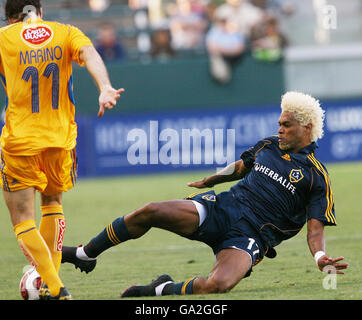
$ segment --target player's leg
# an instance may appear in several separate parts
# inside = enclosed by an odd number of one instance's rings
[[[46,187],[41,194],[41,207],[42,217],[40,223],[40,231],[46,242],[52,255],[52,258],[57,271],[59,271],[62,258],[62,249],[66,223],[63,207],[62,198],[63,192],[70,190],[74,186],[77,175],[77,158],[75,149],[67,150],[56,148],[50,148],[43,152],[41,158],[43,170],[47,177],[48,182]]]
[[[232,289],[236,285],[237,285],[250,269],[252,265],[250,255],[245,251],[232,248],[228,248],[220,251],[216,257],[216,262],[208,277],[206,278],[196,278],[193,284],[192,293],[197,294],[218,293],[222,293]]]
[[[172,201],[156,202],[152,202],[129,214],[124,217],[125,224],[132,239],[138,238],[144,235],[150,228],[154,227],[159,228],[185,236],[195,232],[199,224],[199,216],[198,211],[193,202],[189,200],[170,200]]]
[[[198,208],[200,219],[204,216],[203,211],[206,212],[207,218],[200,228],[200,232],[195,233],[188,238],[205,242],[211,246],[216,254],[216,262],[213,268],[207,277],[196,277],[180,283],[174,283],[172,279],[167,275],[163,275],[148,285],[144,286],[134,286],[128,289],[123,293],[122,297],[178,294],[196,294],[219,293],[225,292],[231,289],[243,278],[249,275],[252,266],[257,260],[262,258],[257,242],[253,239],[245,235],[241,230],[247,231],[247,227],[239,228],[238,223],[239,220],[233,220],[232,213],[239,208],[232,205],[232,194],[228,193],[223,193],[215,197],[212,191],[204,194],[199,194],[191,198],[200,201]],[[235,230],[240,229],[240,233],[236,232],[232,233],[232,238],[227,236],[230,229],[230,220]]]
[[[9,210],[15,233],[19,243],[25,255],[31,264],[33,264],[43,280],[48,286],[51,295],[57,296],[64,285],[60,279],[52,261],[49,250],[44,240],[37,229],[35,221],[35,192],[34,188],[27,188],[27,189],[11,192],[7,191],[3,191],[5,201]]]
[[[74,263],[74,255],[82,259],[95,258],[110,247],[117,245],[130,239],[135,239],[141,237],[152,227],[160,228],[166,230],[182,235],[189,235],[196,231],[199,225],[199,215],[195,205],[192,201],[186,200],[172,200],[174,201],[156,202],[151,202],[127,215],[116,219],[86,245],[77,249],[73,247],[63,247],[63,262],[69,262]]]
[[[65,225],[66,226],[63,212],[62,201],[62,192],[51,195],[41,194],[41,214],[42,214],[40,222],[39,231],[46,243],[50,251],[55,268],[59,272],[62,256],[62,247],[65,229]]]
[[[36,226],[35,219],[35,188],[42,193],[46,187],[48,182],[46,175],[40,168],[40,164],[41,160],[39,155],[33,156],[12,156],[2,153],[1,156],[1,186],[4,191],[4,198],[9,210],[16,235],[25,255],[28,259],[36,268],[42,279],[47,285],[52,296],[57,296],[60,290],[63,285],[55,268],[47,245]]]
[[[104,251],[113,246],[131,239],[135,239],[141,237],[152,227],[160,228],[166,230],[182,235],[192,234],[198,228],[199,218],[198,212],[194,204],[188,200],[172,200],[174,201],[156,202],[151,202],[129,214],[115,220],[109,225],[96,237],[91,240],[83,249],[89,257],[95,257]]]
[[[245,251],[231,248],[220,250],[216,257],[216,262],[208,277],[197,277],[178,283],[174,283],[171,277],[167,275],[162,275],[152,282],[151,284],[143,286],[133,286],[127,289],[122,295],[123,298],[128,297],[154,296],[159,295],[170,295],[174,294],[178,295],[193,294],[200,294],[223,293],[231,289],[240,282],[240,281],[251,268],[251,259],[249,254]]]

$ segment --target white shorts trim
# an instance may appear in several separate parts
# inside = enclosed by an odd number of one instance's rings
[[[201,225],[204,221],[206,219],[207,213],[206,207],[202,204],[196,201],[192,200],[198,212],[199,216],[199,226],[201,226]]]

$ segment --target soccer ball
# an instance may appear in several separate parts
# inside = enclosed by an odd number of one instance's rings
[[[34,267],[25,272],[21,279],[19,286],[20,293],[23,299],[26,300],[39,300],[39,291],[41,284],[42,281],[40,276]]]

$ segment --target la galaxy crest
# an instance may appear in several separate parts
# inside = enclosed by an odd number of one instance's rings
[[[304,176],[301,169],[292,169],[289,175],[290,181],[292,183],[296,183],[303,179],[304,177]]]
[[[201,198],[206,200],[215,202],[216,200],[216,196],[212,194],[206,194],[202,196],[203,197]]]

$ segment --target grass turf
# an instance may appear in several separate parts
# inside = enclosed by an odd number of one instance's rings
[[[344,275],[337,275],[337,288],[328,290],[323,288],[323,279],[327,276],[318,270],[307,246],[305,228],[296,236],[276,247],[278,254],[274,260],[266,258],[255,267],[251,276],[241,281],[233,290],[225,294],[155,297],[146,299],[199,299],[220,300],[279,299],[283,300],[318,299],[362,300],[362,267],[361,254],[362,232],[362,209],[359,201],[362,195],[362,163],[350,163],[348,164],[331,164],[327,166],[331,177],[336,209],[337,227],[326,227],[326,252],[335,257],[342,256],[350,264]],[[88,275],[81,273],[69,264],[63,264],[61,270],[61,278],[76,300],[109,300],[118,299],[121,292],[132,284],[147,284],[160,273],[169,273],[178,283],[194,276],[206,276],[213,266],[214,258],[211,250],[204,244],[186,239],[162,230],[152,229],[144,237],[121,244],[105,252],[100,256],[96,269]],[[213,172],[194,172],[188,173],[108,178],[104,179],[80,180],[74,189],[64,194],[64,210],[67,222],[64,244],[69,245],[85,244],[114,219],[126,214],[148,202],[183,198],[196,190],[186,186],[187,182],[197,180]],[[21,299],[18,289],[23,267],[28,264],[19,247],[13,232],[6,206],[1,199],[0,204],[0,300],[14,300]],[[217,193],[228,189],[234,183],[227,183],[213,188]],[[40,213],[38,196],[37,201],[37,221],[39,222]]]

